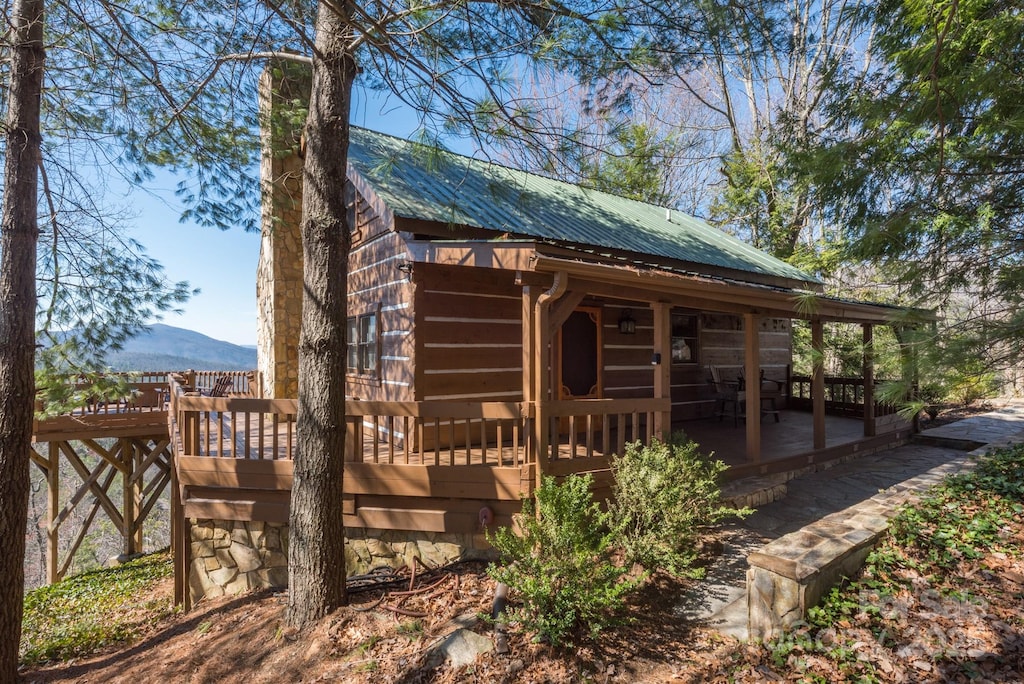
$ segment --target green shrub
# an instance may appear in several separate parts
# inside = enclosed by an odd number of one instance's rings
[[[571,475],[559,485],[553,477],[545,477],[536,493],[536,501],[524,498],[522,512],[517,518],[518,534],[510,528],[500,528],[490,540],[501,555],[500,564],[493,564],[487,569],[492,578],[508,585],[519,604],[508,610],[508,616],[541,639],[556,645],[572,641],[581,631],[594,635],[613,622],[624,604],[625,596],[641,582],[643,578],[628,578],[625,570],[612,561],[612,536],[607,527],[607,516],[594,501],[591,493],[592,477]]]
[[[668,443],[655,440],[648,448],[638,442],[627,445],[625,454],[614,458],[611,465],[615,480],[613,489],[614,499],[608,505],[611,518],[615,521],[616,541],[623,549],[629,562],[636,562],[649,569],[661,569],[678,576],[699,576],[701,572],[693,567],[698,555],[698,543],[711,527],[729,517],[747,515],[751,511],[734,509],[721,503],[718,479],[727,466],[700,453],[697,444],[680,435]]]

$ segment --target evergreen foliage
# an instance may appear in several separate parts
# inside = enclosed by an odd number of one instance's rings
[[[608,504],[608,514],[614,525],[617,544],[624,550],[627,561],[638,563],[650,570],[662,570],[678,576],[701,576],[702,569],[695,567],[700,549],[699,543],[712,527],[731,517],[749,514],[749,509],[735,509],[721,502],[718,479],[727,466],[702,454],[697,444],[677,434],[670,442],[654,441],[646,448],[640,442],[628,443],[624,454],[613,458],[611,466],[614,475],[613,498]]]
[[[1024,19],[1015,1],[970,0],[954,3],[935,3],[928,0],[886,0],[863,6],[863,21],[876,30],[875,48],[880,67],[864,79],[833,81],[831,109],[845,124],[841,135],[824,137],[822,150],[812,156],[824,202],[835,225],[846,227],[850,246],[847,259],[867,260],[895,285],[891,290],[905,302],[941,309],[950,323],[922,341],[923,349],[941,349],[936,375],[977,360],[990,371],[1012,367],[1024,360],[1024,262],[1021,257],[1024,228],[1024,166],[1020,162],[1024,147]]]
[[[518,598],[519,604],[509,610],[509,617],[540,638],[553,644],[572,643],[583,634],[594,635],[612,623],[624,604],[625,596],[637,586],[642,579],[627,577],[627,570],[617,565],[612,558],[614,534],[608,528],[609,518],[592,498],[591,489],[593,478],[589,475],[570,475],[559,485],[553,477],[545,477],[536,492],[536,501],[524,497],[522,513],[516,517],[517,531],[507,527],[499,528],[490,540],[500,555],[500,564],[492,564],[488,571],[492,578],[509,586]]]

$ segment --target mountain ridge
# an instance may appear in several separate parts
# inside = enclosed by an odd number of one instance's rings
[[[257,348],[238,345],[213,338],[198,332],[161,323],[155,323],[148,330],[127,341],[122,350],[107,353],[106,364],[114,371],[149,371],[193,369],[198,370],[249,370],[257,367]]]

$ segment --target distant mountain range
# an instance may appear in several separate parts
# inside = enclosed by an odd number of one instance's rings
[[[122,351],[108,353],[107,364],[115,371],[146,371],[194,369],[199,370],[244,370],[255,369],[257,364],[256,347],[242,346],[214,339],[197,332],[162,324],[153,324],[149,332],[138,335],[126,343]]]

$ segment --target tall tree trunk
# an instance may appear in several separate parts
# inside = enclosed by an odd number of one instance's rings
[[[2,210],[0,218],[0,549],[0,659],[0,683],[16,682],[23,602],[25,544],[29,485],[29,462],[34,404],[34,341],[36,302],[37,191],[38,171],[41,159],[40,102],[44,64],[43,31],[43,0],[15,0],[10,17],[11,55]]]
[[[310,103],[305,132],[302,227],[304,270],[304,290],[299,352],[297,442],[290,510],[289,555],[289,623],[301,628],[346,602],[342,493],[345,438],[345,408],[347,267],[350,239],[345,193],[351,91],[356,67],[348,48],[352,38],[348,18],[336,12],[346,5],[320,1],[318,9]]]

